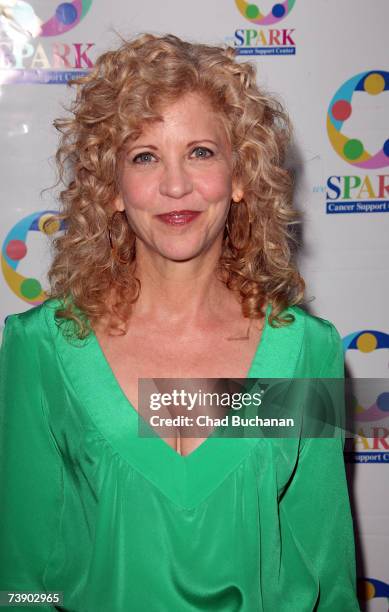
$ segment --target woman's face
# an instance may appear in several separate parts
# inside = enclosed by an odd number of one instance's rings
[[[128,220],[138,240],[147,248],[170,260],[181,261],[193,258],[210,248],[220,245],[231,198],[239,201],[243,195],[240,189],[232,184],[232,158],[231,147],[219,116],[211,108],[207,100],[199,94],[190,93],[166,107],[162,114],[164,122],[157,122],[145,127],[139,138],[129,143],[120,171],[118,196],[114,204],[118,210],[126,210]],[[197,214],[186,214],[170,217],[159,217],[173,211],[192,211]]]

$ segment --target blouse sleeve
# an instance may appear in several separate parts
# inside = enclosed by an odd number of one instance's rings
[[[319,584],[319,597],[316,611],[321,612],[355,612],[360,610],[356,594],[355,548],[352,517],[349,500],[343,453],[345,436],[343,429],[339,429],[337,437],[328,438],[320,437],[305,438],[300,451],[296,473],[280,504],[280,511],[288,524],[291,532],[308,559]],[[339,333],[331,323],[327,322],[330,327],[323,353],[324,358],[320,378],[344,378],[344,361],[342,343]]]
[[[28,319],[22,320],[20,315],[14,314],[7,317],[3,335],[0,356],[0,572],[0,590],[9,592],[20,591],[45,592],[45,571],[57,531],[61,505],[61,465],[60,456],[49,428],[43,391],[42,377],[50,373],[41,372],[37,351],[37,343],[27,331]],[[53,610],[53,605],[38,605],[39,610]],[[37,610],[37,605],[26,608]],[[8,606],[2,609],[12,609]]]

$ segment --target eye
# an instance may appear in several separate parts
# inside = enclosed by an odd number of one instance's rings
[[[197,155],[195,156],[201,159],[210,157],[214,155],[212,151],[209,149],[205,147],[196,147],[193,152],[200,152],[201,154],[202,155]]]
[[[143,164],[148,163],[152,160],[149,159],[154,156],[149,152],[143,152],[138,154],[132,159],[133,163],[139,163]]]

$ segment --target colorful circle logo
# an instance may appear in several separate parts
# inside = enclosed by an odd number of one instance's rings
[[[65,229],[65,222],[58,219],[57,215],[57,211],[45,211],[41,212],[36,212],[21,220],[13,227],[6,237],[2,249],[1,263],[4,277],[11,290],[20,298],[26,302],[33,305],[37,305],[41,303],[47,298],[38,279],[25,277],[18,273],[17,269],[19,262],[25,258],[27,254],[27,247],[26,242],[28,231],[39,231],[46,235],[50,235],[58,231]]]
[[[344,350],[358,350],[365,353],[369,353],[375,350],[389,348],[389,334],[374,330],[361,330],[363,331],[354,332],[346,336],[343,340],[343,346]]]
[[[91,7],[93,0],[73,0],[73,2],[65,2],[58,5],[53,16],[44,23],[42,24],[41,29],[40,36],[44,37],[55,36],[65,33],[77,26],[89,11]]]
[[[369,601],[374,598],[382,598],[386,599],[386,602],[389,603],[389,584],[377,579],[369,578],[358,578],[358,584],[357,582],[358,592],[358,599],[362,601]]]
[[[343,127],[347,127],[347,121],[352,113],[352,99],[354,92],[364,92],[369,95],[375,96],[389,89],[389,72],[379,71],[371,71],[358,74],[342,85],[331,101],[327,115],[327,129],[330,141],[335,151],[348,163],[358,167],[370,169],[378,169],[389,165],[389,138],[383,139],[382,148],[374,155],[366,151],[362,140],[353,136],[346,136],[342,131]]]
[[[244,17],[252,23],[263,25],[271,25],[277,23],[286,17],[292,9],[296,0],[285,0],[284,2],[276,3],[268,14],[264,15],[260,10],[256,4],[246,2],[245,0],[235,0],[236,5],[243,17]]]
[[[343,340],[343,345],[344,351],[351,350],[358,350],[364,353],[370,353],[379,349],[389,349],[389,334],[374,330],[363,330],[349,334]],[[383,419],[385,414],[389,412],[389,392],[382,392],[377,397],[375,402],[370,406],[366,408],[361,405],[355,397],[354,402],[355,420],[359,422],[369,422]]]

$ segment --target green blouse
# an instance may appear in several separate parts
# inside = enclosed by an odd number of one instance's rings
[[[54,313],[60,302],[51,299],[30,310],[6,317],[1,353],[0,590],[64,591],[64,605],[31,607],[27,609],[54,609],[77,612],[353,612],[360,610],[356,597],[354,536],[343,457],[344,435],[331,438],[234,438],[210,437],[190,454],[182,457],[161,438],[138,436],[138,413],[123,393],[93,333],[85,341],[69,344],[56,324]],[[289,327],[271,328],[267,307],[265,327],[247,378],[344,377],[342,342],[332,322],[310,315],[297,306],[288,309],[296,318]]]

